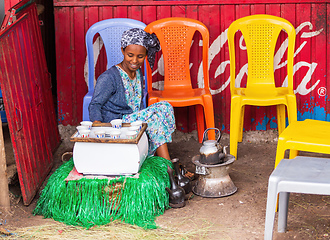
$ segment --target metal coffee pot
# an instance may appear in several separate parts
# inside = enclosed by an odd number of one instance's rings
[[[226,153],[223,149],[219,143],[221,138],[221,133],[219,129],[215,128],[209,128],[205,130],[203,137],[202,146],[200,149],[200,163],[203,164],[207,164],[211,165],[220,164],[224,162],[224,160]],[[207,138],[207,132],[210,130],[215,130],[215,135],[217,136],[217,140],[206,140]]]

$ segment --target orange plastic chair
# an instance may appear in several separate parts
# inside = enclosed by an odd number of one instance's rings
[[[242,141],[244,116],[245,105],[266,106],[277,105],[277,115],[278,129],[279,135],[285,128],[285,106],[287,106],[288,117],[289,123],[297,120],[297,113],[296,98],[293,89],[293,65],[295,38],[296,34],[294,28],[290,22],[282,18],[269,15],[253,15],[241,18],[233,22],[228,29],[228,39],[230,59],[230,79],[231,101],[230,130],[230,153],[237,158],[237,142]],[[274,55],[276,43],[281,30],[285,30],[288,35],[287,63],[288,87],[276,87],[274,77]],[[244,38],[247,50],[248,62],[248,72],[246,88],[239,87],[235,86],[236,69],[235,56],[235,44],[234,40],[237,30],[240,30]]]
[[[298,151],[304,151],[317,153],[330,154],[330,122],[323,121],[317,120],[307,119],[303,121],[297,121],[290,124],[279,136],[275,164],[275,169],[278,164],[285,156],[285,152],[288,148],[290,150],[290,154],[289,158],[292,159],[298,155]]]
[[[214,113],[212,96],[209,89],[208,48],[209,50],[209,32],[205,25],[199,21],[187,18],[173,18],[175,17],[158,20],[149,24],[145,29],[146,32],[155,33],[160,42],[164,61],[164,91],[152,90],[152,71],[149,66],[147,69],[148,83],[148,105],[161,101],[168,101],[174,107],[195,106],[196,112],[197,126],[199,142],[203,142],[202,141],[205,128],[204,124],[206,120],[206,128],[214,128]],[[196,31],[200,32],[203,42],[203,66],[204,88],[192,88],[189,64],[190,49],[193,37]],[[209,135],[209,139],[215,139],[215,134],[212,130]],[[205,113],[205,121],[204,120]]]

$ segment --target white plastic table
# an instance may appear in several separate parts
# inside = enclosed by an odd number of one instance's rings
[[[278,232],[286,232],[288,210],[289,192],[298,193],[313,194],[330,195],[330,158],[319,158],[299,156],[293,159],[285,159],[281,160],[276,169],[272,173],[269,178],[267,201],[265,225],[265,232],[264,239],[268,240],[272,239],[274,222],[277,200],[277,196],[279,193],[278,226]]]

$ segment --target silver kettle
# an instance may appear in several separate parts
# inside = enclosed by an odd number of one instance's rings
[[[224,162],[224,158],[226,154],[223,150],[223,149],[219,143],[221,138],[221,133],[219,129],[217,128],[209,128],[205,130],[203,137],[202,146],[200,149],[200,163],[203,164],[211,165],[220,164]],[[215,130],[215,133],[217,140],[206,140],[207,138],[207,132],[210,130]]]

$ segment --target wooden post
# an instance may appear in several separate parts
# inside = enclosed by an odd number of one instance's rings
[[[3,136],[2,121],[0,116],[0,208],[2,208],[9,211],[10,209],[9,186],[8,188],[8,186],[7,171],[6,158],[5,151],[4,138]]]

